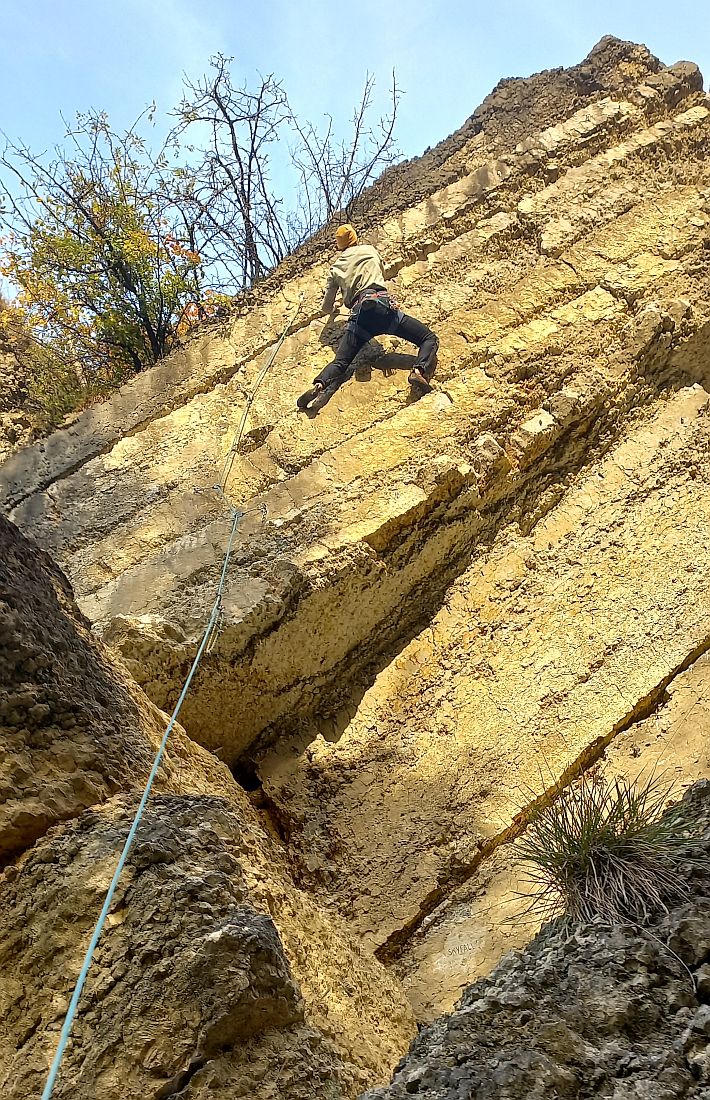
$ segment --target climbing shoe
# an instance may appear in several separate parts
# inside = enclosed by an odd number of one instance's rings
[[[424,372],[415,367],[410,372],[408,378],[408,383],[413,387],[425,393],[430,392],[432,388],[429,379]]]
[[[314,385],[297,399],[297,406],[300,410],[305,411],[311,402],[315,400],[324,390],[323,383],[317,382]]]

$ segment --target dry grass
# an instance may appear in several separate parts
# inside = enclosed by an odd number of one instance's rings
[[[697,840],[691,823],[684,818],[681,804],[667,809],[673,788],[655,777],[638,783],[616,778],[610,779],[599,768],[585,774],[554,801],[537,813],[519,847],[532,887],[528,895],[532,909],[545,919],[564,914],[572,923],[599,920],[609,924],[630,923],[644,925],[690,895],[686,872],[697,857]]]

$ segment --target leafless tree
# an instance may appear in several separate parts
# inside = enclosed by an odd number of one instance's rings
[[[288,120],[287,98],[280,83],[271,75],[263,79],[256,93],[233,84],[229,67],[231,60],[218,53],[211,61],[212,72],[195,82],[186,79],[184,98],[174,114],[179,118],[171,138],[180,145],[189,131],[191,142],[186,151],[196,159],[194,165],[182,168],[177,174],[181,182],[181,201],[186,222],[192,225],[196,244],[206,263],[217,262],[239,287],[249,286],[281,259],[287,247],[282,235],[277,200],[272,193],[269,181],[269,146],[279,138]]]
[[[362,98],[354,110],[351,122],[352,129],[348,139],[338,140],[335,135],[332,116],[326,116],[325,129],[321,132],[310,122],[301,123],[294,112],[290,111],[289,120],[298,139],[291,148],[292,161],[299,173],[302,219],[298,230],[300,243],[328,221],[339,210],[349,219],[357,201],[366,187],[387,167],[398,159],[394,133],[400,94],[393,70],[389,111],[373,125],[370,118],[375,81],[373,75],[367,74]]]
[[[197,229],[195,246],[208,264],[218,264],[241,288],[251,286],[341,209],[347,217],[366,186],[398,157],[394,134],[400,92],[393,72],[390,107],[377,123],[371,123],[374,78],[367,74],[363,95],[352,116],[352,131],[346,139],[337,139],[332,117],[325,116],[324,128],[299,120],[282,85],[272,74],[262,78],[256,91],[234,85],[229,67],[233,59],[217,54],[211,61],[211,72],[195,82],[186,80],[183,100],[175,113],[178,121],[171,137],[179,146],[189,136],[193,167],[179,169],[182,191],[180,202],[188,219]],[[290,202],[275,186],[271,177],[271,146],[287,147],[293,175],[293,198]]]

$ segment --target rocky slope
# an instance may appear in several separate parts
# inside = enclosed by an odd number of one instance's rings
[[[414,403],[406,385],[410,349],[387,338],[363,352],[355,377],[313,416],[297,414],[293,401],[329,358],[342,321],[327,327],[317,315],[331,243],[317,238],[242,302],[229,319],[202,331],[180,352],[47,439],[15,454],[0,469],[0,494],[13,522],[54,556],[71,580],[80,607],[158,709],[173,706],[211,607],[235,503],[244,513],[218,634],[185,704],[177,752],[189,755],[189,784],[166,772],[150,825],[167,842],[178,820],[185,841],[146,868],[147,881],[179,893],[201,843],[186,822],[204,818],[215,836],[208,878],[249,820],[283,906],[294,905],[299,952],[268,904],[249,901],[278,927],[283,953],[263,943],[268,980],[252,966],[258,1019],[279,1015],[278,1039],[230,1038],[224,1058],[198,1028],[164,1072],[164,1093],[226,1087],[278,1046],[285,1076],[265,1079],[263,1096],[339,1095],[319,1080],[342,1027],[332,1084],[350,1096],[365,1073],[377,1074],[411,1023],[391,981],[398,978],[421,1022],[451,1008],[464,987],[537,931],[519,916],[515,842],[535,806],[604,755],[617,771],[633,775],[662,761],[684,786],[710,771],[704,730],[710,725],[709,507],[710,393],[710,104],[694,64],[665,67],[642,47],[607,38],[577,67],[501,84],[457,134],[375,185],[360,222],[382,252],[401,306],[433,326],[442,340],[435,392]],[[9,809],[8,858],[35,877],[48,843],[51,891],[72,866],[71,909],[84,913],[87,862],[109,851],[129,805],[121,797],[129,770],[107,727],[68,736],[62,702],[31,768],[17,743],[23,805]],[[128,984],[142,1005],[160,978],[162,917],[152,932],[130,916],[151,904],[139,893],[118,911],[119,936],[145,937],[150,976]],[[287,323],[290,333],[253,403],[246,437],[229,470],[225,500],[212,491],[252,386]],[[316,951],[319,927],[342,929],[338,968],[359,959],[351,999],[329,1008],[340,981],[327,977],[333,938]],[[144,731],[127,754],[140,763],[163,720],[134,686],[130,726]],[[187,1019],[193,954],[176,950],[175,1021],[160,1032],[158,1046]],[[120,1056],[107,1017],[102,1048],[75,1069],[108,1082]],[[222,918],[245,898],[240,872],[201,901]],[[319,1033],[301,1078],[296,1070],[302,1025]],[[28,1027],[39,1052],[44,1032],[18,1008],[15,1043]],[[61,796],[46,794],[61,746]],[[383,1036],[369,1006],[386,995]],[[131,1064],[142,1065],[137,1032],[129,1024]],[[86,1033],[103,1017],[101,994],[95,994]],[[363,1054],[353,1053],[362,997]],[[178,935],[189,938],[198,926],[186,912]],[[276,1009],[262,993],[272,980],[280,999]],[[132,791],[146,770],[137,764],[127,783]],[[302,993],[289,992],[285,958]],[[373,952],[391,969],[386,980]]]
[[[0,463],[20,447],[28,444],[37,436],[36,409],[32,409],[30,369],[22,361],[22,351],[26,349],[27,339],[12,310],[0,294]]]
[[[14,357],[3,345],[0,332],[0,463],[21,445],[28,442],[31,437],[31,421],[25,409],[27,394],[26,381]]]
[[[190,1095],[268,1097],[356,1096],[368,1082],[383,1080],[415,1028],[405,997],[372,956],[360,948],[343,923],[326,915],[311,897],[294,888],[285,855],[227,769],[176,728],[90,972],[55,1097],[168,1097],[190,1086]],[[0,1094],[21,1100],[41,1093],[74,982],[166,720],[97,642],[74,605],[66,579],[49,559],[0,517],[0,723],[2,738],[0,849],[4,870],[0,892],[0,1010],[4,1023],[0,1047]]]
[[[422,1032],[397,1070],[390,1088],[368,1092],[362,1100],[402,1100],[413,1095],[423,1100],[523,1100],[568,1097],[608,1097],[617,1100],[672,1100],[683,1097],[707,1097],[710,1084],[710,909],[707,874],[710,787],[707,783],[694,789],[687,800],[694,817],[705,820],[705,837],[698,850],[704,853],[705,875],[696,882],[693,899],[674,909],[651,929],[579,927],[572,933],[549,925],[524,952],[511,952],[490,977],[468,987],[455,1011]]]

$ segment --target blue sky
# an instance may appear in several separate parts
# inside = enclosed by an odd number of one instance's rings
[[[236,57],[235,70],[250,80],[257,71],[279,75],[301,116],[315,121],[327,112],[344,122],[359,96],[367,69],[374,74],[382,91],[394,66],[403,92],[398,128],[399,144],[405,155],[417,155],[459,126],[502,76],[526,76],[541,69],[574,64],[606,33],[643,42],[666,63],[692,59],[710,77],[710,16],[707,1],[603,0],[575,5],[557,0],[361,0],[352,5],[319,0],[159,0],[2,0],[0,129],[38,151],[62,139],[61,117],[91,106],[107,110],[115,127],[128,125],[153,98],[164,112],[179,100],[182,72],[196,77],[206,69],[209,56],[218,51]]]

